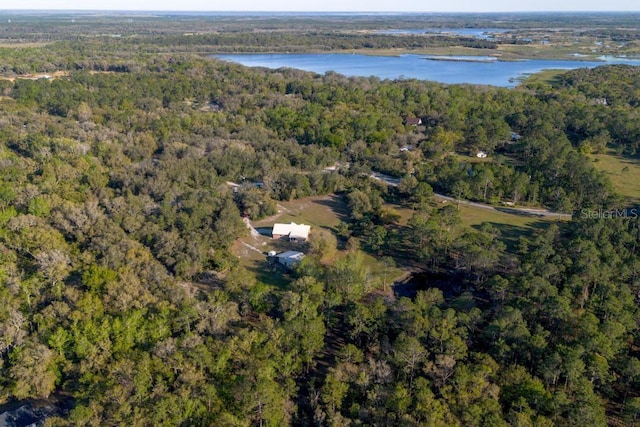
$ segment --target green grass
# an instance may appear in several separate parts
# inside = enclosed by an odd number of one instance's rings
[[[556,218],[541,217],[505,212],[499,210],[479,208],[462,204],[460,204],[459,209],[460,214],[463,224],[470,227],[479,225],[484,222],[498,223],[508,225],[519,227],[529,227],[540,222],[552,222],[560,220]],[[386,205],[392,208],[400,214],[400,225],[406,225],[409,218],[413,215],[414,211],[394,204]],[[443,206],[447,203],[454,203],[452,202],[437,203],[438,207]]]
[[[471,229],[476,229],[483,223],[490,223],[501,232],[503,241],[507,246],[507,250],[515,250],[520,237],[531,237],[536,231],[544,229],[554,222],[561,221],[561,219],[549,217],[539,217],[531,215],[519,214],[511,213],[493,209],[486,209],[460,204],[459,209],[460,214],[463,225]],[[413,210],[396,205],[387,205],[400,213],[400,225],[406,226],[408,219],[414,214]],[[443,206],[447,203],[453,202],[445,202],[437,206]]]
[[[381,262],[380,258],[365,252],[363,262],[364,265],[369,268],[369,274],[372,279],[379,284],[380,287],[384,287],[383,291],[388,291],[391,283],[401,279],[407,274],[406,270],[399,266],[391,267],[387,267]]]
[[[469,155],[459,154],[457,153],[450,156],[454,158],[459,162],[463,162],[471,164],[492,163],[496,160],[494,156],[489,156],[482,158],[477,157],[475,154]]]
[[[504,212],[490,209],[475,208],[470,206],[460,205],[459,209],[463,224],[470,228],[476,229],[483,223],[488,223],[494,226],[500,231],[502,240],[510,251],[516,250],[520,237],[532,237],[537,231],[545,229],[554,222],[558,222],[563,220],[555,218],[531,216]]]
[[[338,196],[323,196],[311,197],[285,202],[278,202],[279,215],[267,218],[254,222],[254,227],[270,227],[275,223],[286,223],[291,222],[307,224],[317,228],[322,228],[333,230],[341,221],[346,219],[347,209],[343,200]]]
[[[613,150],[609,150],[606,154],[595,154],[590,156],[593,160],[594,167],[604,172],[609,176],[616,191],[630,204],[635,204],[640,203],[640,162],[639,160],[617,155]]]
[[[312,225],[311,238],[313,238],[313,230],[322,228],[333,232],[340,221],[346,221],[347,208],[343,200],[338,196],[319,196],[278,203],[279,214],[252,223],[255,228],[268,228],[277,222],[282,223],[293,222]],[[536,217],[468,206],[460,204],[459,208],[463,224],[471,229],[475,229],[485,222],[492,224],[501,232],[503,240],[509,250],[515,250],[521,236],[531,236],[537,231],[547,227],[557,219]],[[234,244],[234,253],[240,258],[240,265],[253,274],[261,282],[280,288],[285,287],[291,278],[282,270],[269,268],[265,254],[272,249],[279,252],[296,248],[306,253],[307,245],[295,245],[282,240],[273,240],[267,236],[254,237],[247,236]],[[397,267],[389,268],[384,266],[380,258],[374,254],[365,253],[364,263],[369,269],[372,278],[377,281],[389,283],[400,278],[411,269],[411,263],[403,264],[401,257],[396,259]],[[385,208],[392,209],[400,215],[398,226],[405,227],[409,218],[414,214],[413,210],[394,204],[387,204]],[[339,253],[337,257],[344,256],[344,253]],[[245,246],[250,244],[254,249]],[[439,202],[436,206],[444,206]]]
[[[528,227],[542,220],[546,222],[553,221],[549,219],[544,219],[540,217],[524,215],[499,211],[499,210],[479,208],[462,204],[458,207],[463,224],[470,227],[478,225],[484,222],[496,223],[519,227]]]
[[[548,70],[544,70],[533,74],[526,77],[522,80],[522,83],[533,83],[531,84],[539,83],[548,84],[552,86],[557,86],[560,82],[559,77],[563,74],[567,72],[567,70],[557,69],[552,69]]]
[[[311,238],[313,238],[313,231],[321,228],[333,231],[346,213],[346,207],[341,199],[337,196],[319,196],[278,203],[278,214],[258,221],[252,221],[252,225],[258,229],[272,227],[274,223],[284,223],[293,222],[311,225]],[[270,251],[283,252],[289,250],[299,250],[306,253],[309,247],[305,244],[297,244],[288,242],[284,240],[274,240],[267,236],[254,237],[249,235],[237,240],[233,247],[233,253],[239,258],[240,266],[250,272],[261,282],[279,288],[283,288],[290,282],[290,278],[286,271],[281,268],[273,268],[268,265],[266,255]]]

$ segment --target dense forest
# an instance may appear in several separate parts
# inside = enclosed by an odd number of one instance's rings
[[[190,54],[160,54],[97,38],[89,43],[66,41],[42,47],[1,49],[0,112],[0,403],[52,398],[65,402],[64,409],[46,421],[50,425],[463,425],[631,425],[640,420],[640,248],[638,215],[592,218],[578,213],[630,207],[586,155],[611,148],[635,162],[640,154],[640,69],[625,65],[566,72],[556,86],[531,84],[512,89],[313,74],[294,70],[252,69]],[[348,208],[348,216],[330,235],[311,243],[312,251],[280,287],[268,285],[239,265],[231,244],[247,232],[242,216],[257,219],[274,214],[278,201],[335,193]],[[491,204],[509,203],[575,214],[571,221],[554,223],[507,248],[496,226],[463,227],[457,207],[435,203],[433,192]],[[390,264],[409,265],[430,279],[412,295],[400,296],[372,281],[362,257],[365,251]],[[399,227],[390,202],[413,210],[406,226]],[[399,179],[396,187],[369,178],[372,171]],[[13,78],[37,71],[57,74],[39,79]],[[491,154],[492,162],[473,161],[479,149]],[[235,193],[227,182],[247,183]]]

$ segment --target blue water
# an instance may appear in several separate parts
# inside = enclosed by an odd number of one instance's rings
[[[498,61],[478,61],[476,57],[468,57],[469,61],[464,61],[465,57],[455,57],[456,60],[434,60],[434,58],[448,58],[429,55],[372,56],[360,54],[318,53],[314,54],[226,54],[213,56],[223,60],[234,62],[251,67],[265,67],[274,69],[286,67],[299,69],[323,74],[331,70],[347,76],[374,76],[383,79],[413,78],[451,84],[474,84],[513,87],[517,85],[519,79],[546,69],[563,69],[590,68],[607,64],[619,64],[640,65],[640,59],[605,57],[600,61],[552,60]]]
[[[410,35],[433,34],[441,34],[461,36],[468,36],[483,39],[492,39],[493,34],[509,32],[510,30],[505,29],[487,28],[427,28],[425,29],[393,29],[376,31],[377,34],[400,35]]]

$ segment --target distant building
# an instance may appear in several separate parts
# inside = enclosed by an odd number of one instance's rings
[[[288,268],[292,268],[304,258],[305,254],[301,252],[295,251],[287,251],[277,255],[278,263]]]
[[[422,124],[422,120],[419,118],[414,117],[413,117],[406,118],[406,122],[405,120],[406,125],[413,126],[423,125]]]
[[[283,224],[275,223],[272,232],[272,236],[274,239],[278,239],[286,237],[291,241],[298,242],[307,242],[311,227],[309,225],[299,224],[293,222],[289,224]]]

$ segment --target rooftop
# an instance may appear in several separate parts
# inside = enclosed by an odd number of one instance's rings
[[[285,224],[275,223],[271,234],[274,235],[288,236],[291,238],[299,238],[304,239],[308,238],[310,231],[310,225],[298,224],[292,222],[289,224]]]

